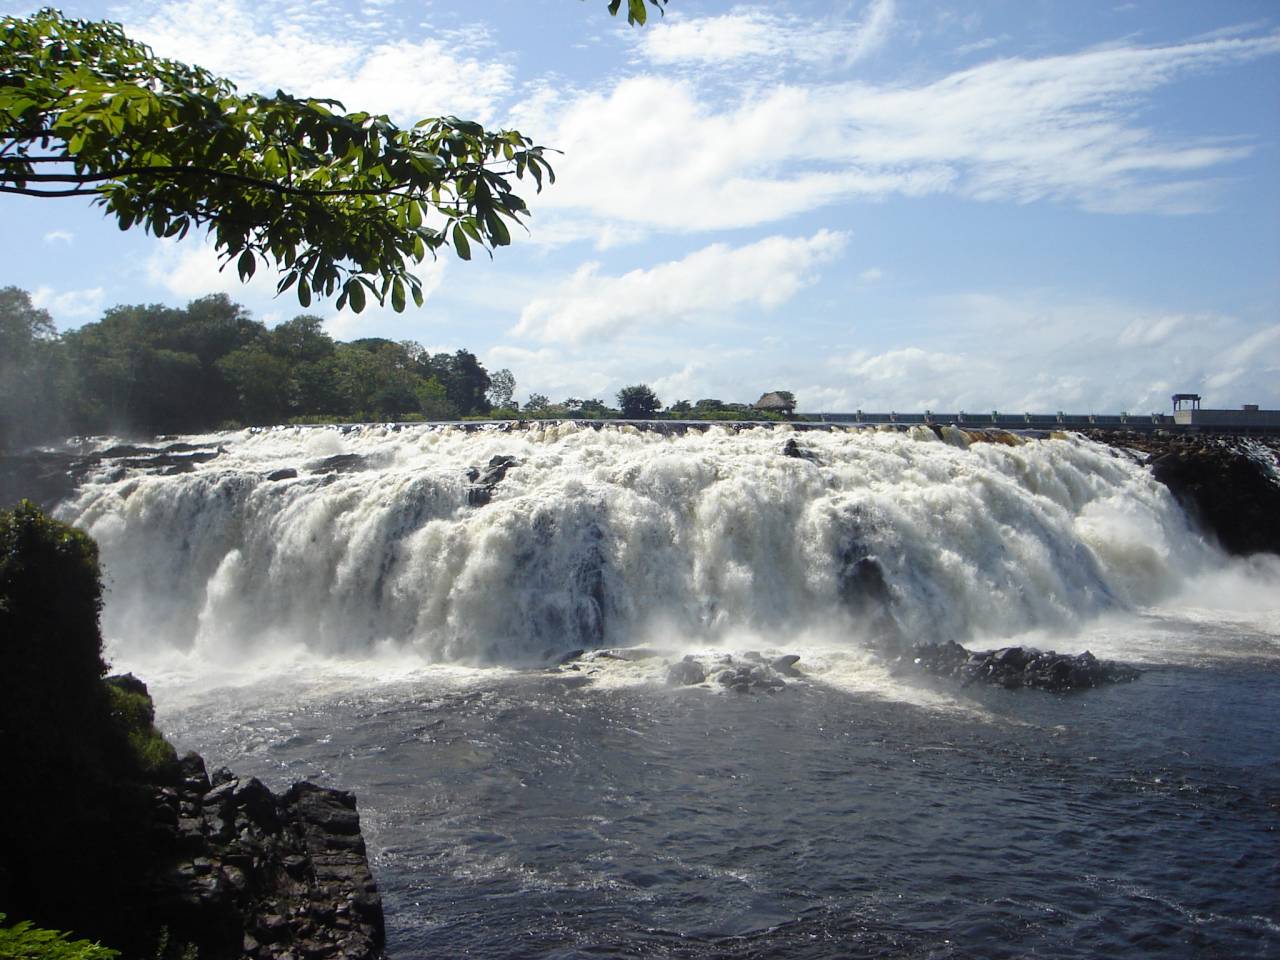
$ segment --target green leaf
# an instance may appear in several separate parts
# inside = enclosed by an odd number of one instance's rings
[[[453,227],[452,234],[454,247],[457,254],[462,260],[471,260],[470,245],[461,223],[455,223]]]
[[[406,305],[406,300],[404,284],[400,277],[395,277],[392,284],[392,302],[393,310],[398,313],[404,312]]]
[[[366,303],[364,288],[360,281],[360,278],[356,277],[349,280],[345,287],[345,292],[352,310],[356,313],[362,312]]]
[[[255,259],[252,250],[247,249],[239,256],[237,264],[237,268],[241,281],[245,282],[253,276],[256,266]]]

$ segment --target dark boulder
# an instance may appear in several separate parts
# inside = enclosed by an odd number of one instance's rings
[[[1097,659],[1088,651],[1078,655],[1063,654],[1026,647],[1011,647],[982,652],[972,652],[954,642],[917,645],[899,661],[922,673],[958,680],[965,684],[982,682],[1010,689],[1029,688],[1058,693],[1076,692],[1113,683],[1132,681],[1139,676],[1139,671],[1125,664]]]
[[[266,475],[265,480],[274,482],[298,478],[298,471],[293,468],[283,468],[271,472]]]
[[[866,632],[873,646],[883,649],[898,649],[902,638],[901,630],[892,612],[893,596],[880,562],[875,556],[860,555],[852,548],[844,553],[839,574],[839,595],[844,606]]]
[[[786,457],[816,461],[817,457],[815,453],[805,449],[800,446],[795,438],[788,438],[784,443],[780,453]]]
[[[358,454],[338,454],[313,463],[308,466],[309,471],[314,474],[352,473],[366,469],[367,463],[364,457]]]
[[[466,492],[468,505],[474,507],[484,506],[491,501],[494,489],[505,477],[509,469],[520,464],[518,459],[512,456],[494,455],[483,472],[474,466],[467,469],[465,476],[469,483]]]
[[[691,656],[686,658],[670,666],[667,673],[667,684],[672,685],[686,686],[703,683],[706,679],[705,671]]]

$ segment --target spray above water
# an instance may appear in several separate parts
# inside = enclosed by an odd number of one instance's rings
[[[166,476],[109,461],[59,510],[63,518],[87,528],[101,546],[109,587],[103,627],[117,656],[129,660],[172,649],[232,663],[279,653],[354,660],[406,655],[421,663],[520,665],[541,662],[564,651],[642,644],[715,644],[742,633],[778,639],[814,633],[857,646],[1008,637],[1033,631],[1064,635],[1103,613],[1154,605],[1222,558],[1192,530],[1167,491],[1131,458],[1081,438],[1027,439],[1001,434],[998,442],[958,431],[732,429],[719,427],[676,433],[549,422],[524,429],[463,430],[451,427],[273,428],[197,438],[219,454]]]

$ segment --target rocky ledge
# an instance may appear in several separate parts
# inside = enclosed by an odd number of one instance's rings
[[[1223,548],[1233,554],[1280,553],[1280,439],[1272,437],[1242,437],[1207,435],[1137,434],[1095,431],[1088,434],[1093,440],[1143,455],[1155,478],[1166,485],[1194,522],[1216,537]]]
[[[224,768],[208,777],[203,759],[192,752],[181,759],[179,783],[158,788],[154,800],[156,865],[145,886],[151,914],[164,918],[171,943],[196,945],[201,959],[310,960],[371,960],[382,956],[384,923],[381,900],[368,866],[354,795],[300,781],[279,797],[255,778],[237,778]]]

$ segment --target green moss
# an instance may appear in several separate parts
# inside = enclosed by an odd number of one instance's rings
[[[136,772],[149,780],[160,782],[171,780],[176,772],[177,756],[174,748],[154,725],[154,705],[144,685],[131,675],[108,678],[105,682],[111,719],[127,743]]]

